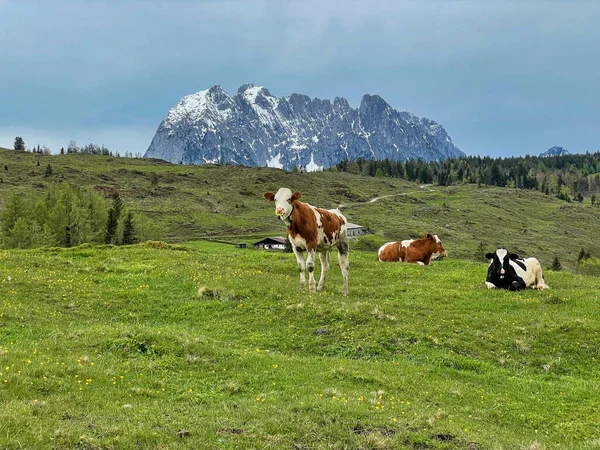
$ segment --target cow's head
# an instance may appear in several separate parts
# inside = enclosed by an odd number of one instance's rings
[[[501,279],[503,279],[508,271],[510,266],[510,259],[518,259],[519,255],[510,253],[505,249],[498,249],[493,253],[486,253],[486,258],[491,260],[490,266],[495,274]]]
[[[269,201],[275,202],[275,213],[279,218],[280,220],[284,220],[289,217],[293,210],[293,203],[300,198],[300,192],[293,192],[287,188],[280,188],[275,195],[271,192],[266,192],[263,197]]]
[[[437,258],[441,256],[447,257],[448,253],[440,240],[437,235],[433,235],[428,233],[424,236],[431,241],[431,245],[432,257]]]

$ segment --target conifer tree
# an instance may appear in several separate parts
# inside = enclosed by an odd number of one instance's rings
[[[25,143],[22,137],[18,136],[15,138],[14,145],[14,150],[26,150]]]
[[[552,264],[550,268],[550,270],[557,271],[561,271],[562,269],[562,265],[557,255],[555,255]]]
[[[111,209],[109,211],[108,218],[106,226],[105,243],[109,244],[114,242],[116,238],[118,224],[121,213],[123,206],[122,201],[120,197],[119,192],[115,190],[112,195],[112,200],[113,200]]]
[[[123,231],[122,244],[126,245],[135,244],[135,232],[133,220],[133,214],[129,211],[125,217],[123,227]]]

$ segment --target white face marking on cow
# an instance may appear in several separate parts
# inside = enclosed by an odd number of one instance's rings
[[[287,219],[292,212],[293,208],[289,201],[292,197],[292,191],[287,188],[280,188],[275,195],[274,200],[275,201],[276,215],[282,220]]]
[[[505,274],[505,270],[503,267],[504,262],[504,258],[508,256],[508,251],[505,249],[496,249],[496,254],[499,260],[502,267],[500,271],[500,279],[504,279]]]
[[[503,261],[505,257],[508,253],[509,252],[505,249],[498,249],[497,248],[496,253],[501,262],[502,261]]]
[[[439,244],[441,244],[441,241],[437,235],[434,235],[434,237],[435,241]]]

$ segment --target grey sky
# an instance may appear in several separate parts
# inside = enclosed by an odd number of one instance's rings
[[[379,94],[395,108],[433,119],[444,125],[456,145],[468,154],[499,156],[537,154],[556,144],[575,152],[600,150],[600,2],[590,1],[496,1],[293,1],[234,1],[0,0],[0,146],[11,148],[16,135],[23,136],[27,145],[49,145],[54,151],[74,139],[81,145],[92,142],[120,151],[144,152],[167,111],[183,96],[220,83],[231,95],[245,82],[265,86],[277,97],[297,92],[320,98],[346,97],[355,108],[364,93]]]

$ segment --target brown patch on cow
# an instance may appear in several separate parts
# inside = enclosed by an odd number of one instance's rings
[[[385,262],[394,262],[401,261],[405,254],[405,249],[401,246],[401,242],[393,242],[386,245],[379,255],[380,261]]]
[[[312,209],[308,204],[298,201],[293,201],[292,204],[294,209],[290,217],[291,219],[291,223],[288,227],[288,234],[291,240],[298,236],[302,237],[306,242],[307,250],[316,250],[318,242],[318,235],[316,218]]]
[[[269,201],[274,201],[274,193],[270,192],[265,192],[264,194],[264,198]]]
[[[321,216],[321,222],[323,229],[324,233],[324,237],[327,243],[330,243],[334,241],[334,233],[338,233],[338,237],[342,226],[345,222],[341,217],[336,214],[324,209],[319,208],[315,208]]]

